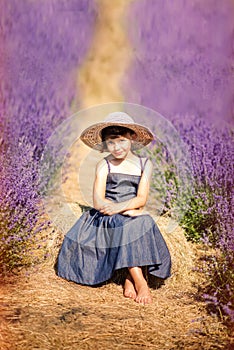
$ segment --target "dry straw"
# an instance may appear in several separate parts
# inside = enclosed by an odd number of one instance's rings
[[[2,330],[0,341],[0,349],[8,350],[24,350],[31,349],[50,350],[123,349],[195,349],[225,349],[230,341],[227,330],[215,316],[209,316],[206,311],[205,304],[197,298],[198,286],[205,282],[202,275],[193,268],[198,262],[198,254],[192,244],[186,241],[183,231],[179,226],[172,234],[165,233],[169,218],[161,217],[157,223],[167,243],[171,253],[173,262],[172,277],[164,284],[158,284],[157,288],[151,290],[153,298],[153,305],[142,306],[131,300],[124,298],[122,294],[122,286],[111,282],[97,288],[78,285],[57,277],[53,267],[62,238],[60,233],[54,232],[56,236],[50,249],[52,254],[51,259],[37,268],[30,271],[28,277],[23,270],[18,277],[8,280],[8,284],[2,286],[1,291],[2,308],[1,312],[2,320],[1,324]]]

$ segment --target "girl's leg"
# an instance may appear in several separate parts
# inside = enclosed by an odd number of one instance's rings
[[[128,272],[128,274],[125,281],[124,288],[124,296],[128,298],[131,298],[135,300],[137,296],[137,294],[134,286],[134,282],[130,274]]]
[[[152,302],[152,299],[149,288],[145,279],[142,272],[142,268],[140,267],[130,267],[129,269],[128,267],[131,276],[134,282],[134,284],[137,294],[135,301],[141,304],[147,304]]]

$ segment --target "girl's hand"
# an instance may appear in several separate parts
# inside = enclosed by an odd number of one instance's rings
[[[123,205],[120,204],[122,203],[105,203],[99,211],[103,214],[108,215],[113,215],[119,213],[130,216],[136,216],[141,215],[146,213],[143,207],[138,209],[132,209],[123,211]]]
[[[113,215],[121,212],[124,208],[123,207],[123,203],[121,206],[121,203],[115,203],[111,202],[113,203],[107,203],[102,206],[99,210],[102,214],[109,215]]]
[[[144,208],[140,208],[138,209],[133,209],[127,210],[121,213],[124,215],[133,216],[143,215],[142,214],[144,210]]]

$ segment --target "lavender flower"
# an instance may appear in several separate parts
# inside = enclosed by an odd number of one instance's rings
[[[49,0],[45,2],[38,1],[4,0],[4,11],[0,17],[4,51],[1,56],[3,64],[0,71],[0,90],[3,101],[1,113],[4,117],[0,127],[5,130],[0,145],[1,149],[0,162],[0,181],[1,185],[0,198],[1,207],[0,212],[0,264],[4,271],[30,263],[34,259],[33,252],[33,247],[39,245],[43,237],[41,233],[44,226],[49,224],[45,218],[43,223],[40,218],[43,210],[39,193],[39,165],[41,155],[49,137],[58,124],[71,114],[70,108],[75,96],[75,90],[76,78],[74,72],[82,62],[89,46],[96,14],[95,4],[93,0],[73,0],[63,1]],[[52,163],[44,179],[45,183],[49,181],[57,169]]]
[[[185,210],[181,223],[186,231],[187,238],[196,241],[200,240],[216,248],[221,253],[205,266],[204,271],[210,280],[209,301],[233,319],[234,302],[233,298],[234,292],[234,232],[233,228],[234,216],[234,179],[233,108],[232,100],[233,82],[233,76],[231,72],[233,64],[232,47],[234,29],[233,14],[233,2],[229,0],[221,3],[217,0],[212,0],[205,3],[201,0],[196,0],[192,2],[179,0],[174,3],[167,1],[141,0],[133,3],[128,16],[130,42],[132,46],[135,57],[123,82],[125,94],[129,101],[141,104],[154,109],[169,119],[179,132],[181,137],[188,147],[191,155],[193,177],[195,181],[195,192],[190,202],[190,208]],[[176,186],[175,180],[173,186],[165,188],[165,198],[168,207],[173,206],[173,197]]]

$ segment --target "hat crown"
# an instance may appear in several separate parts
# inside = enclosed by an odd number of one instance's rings
[[[131,124],[135,124],[134,120],[126,113],[124,112],[115,112],[108,114],[109,115],[105,118],[104,122],[109,123],[116,123]]]

